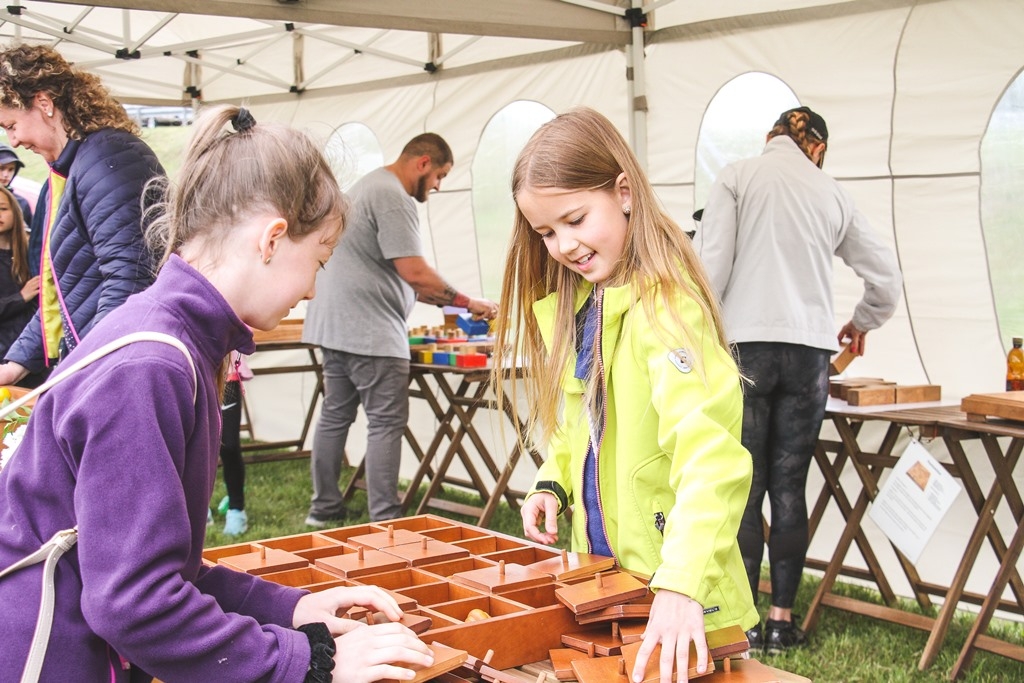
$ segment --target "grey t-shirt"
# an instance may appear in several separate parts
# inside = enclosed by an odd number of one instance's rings
[[[391,259],[423,255],[416,205],[394,174],[383,167],[369,173],[354,185],[348,194],[352,204],[346,228],[332,257],[317,276],[315,297],[308,305],[302,340],[335,350],[361,355],[409,358],[407,320],[415,302],[415,291],[399,275]]]

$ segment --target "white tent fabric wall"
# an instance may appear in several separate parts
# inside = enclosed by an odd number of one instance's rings
[[[687,230],[694,209],[695,153],[704,112],[718,91],[731,80],[750,71],[774,75],[828,120],[831,136],[825,168],[851,192],[880,235],[897,249],[905,278],[904,297],[894,319],[868,337],[868,355],[851,366],[856,375],[884,377],[904,383],[939,383],[947,400],[1002,388],[1004,350],[993,299],[981,214],[981,142],[996,102],[1024,66],[1024,4],[1017,0],[680,0],[656,4],[645,59],[648,167],[662,202]],[[625,134],[630,128],[631,109],[621,19],[607,22],[611,44],[556,42],[517,38],[514,30],[476,41],[468,35],[482,20],[442,27],[444,47],[465,46],[432,75],[417,66],[428,60],[426,35],[406,29],[379,36],[399,0],[380,0],[381,22],[371,28],[339,29],[337,35],[371,48],[409,55],[407,62],[387,60],[368,52],[355,60],[353,51],[306,36],[306,78],[320,74],[301,95],[287,92],[292,75],[292,37],[267,35],[203,57],[204,101],[247,101],[259,120],[278,120],[306,128],[325,140],[339,125],[356,120],[373,130],[389,163],[409,138],[428,129],[443,134],[451,143],[457,161],[441,192],[420,209],[428,258],[450,281],[471,294],[480,294],[481,278],[473,211],[471,170],[481,132],[497,111],[514,100],[533,100],[559,112],[576,105],[591,105],[609,116]],[[184,59],[181,55],[120,61],[65,42],[59,48],[85,65],[94,64],[117,95],[130,101],[154,102],[180,99]],[[262,377],[252,383],[250,404],[263,439],[291,434],[301,413],[298,389]],[[267,29],[268,21],[183,15],[173,20],[179,42],[208,38],[214,31],[243,33]],[[841,264],[837,266],[836,329],[847,320],[862,290],[859,280]],[[495,4],[495,14],[535,10],[522,20],[534,30],[537,9],[559,6],[554,0],[525,0],[514,4]],[[245,69],[263,79],[245,80],[212,68],[252,52]],[[170,10],[164,0],[110,0],[103,5]],[[434,416],[414,403],[413,430],[430,432]],[[438,310],[418,305],[410,325],[437,323]],[[72,18],[83,8],[27,1],[20,4],[40,12],[66,8]],[[459,6],[451,0],[431,2],[439,23]],[[480,431],[496,453],[503,452],[496,423]],[[973,516],[963,495],[948,519],[965,521]],[[108,30],[122,21],[115,9],[97,9]],[[351,435],[353,455],[358,458],[365,436],[360,423]],[[532,467],[521,467],[512,484],[523,489],[533,477]],[[270,0],[252,0],[252,11],[285,12]],[[950,545],[935,540],[922,561],[944,567],[934,548]],[[157,11],[133,19],[133,27],[153,25]],[[335,3],[339,13],[373,3]],[[833,515],[822,529],[834,533],[840,521]],[[326,7],[329,3],[311,0],[302,7]],[[408,3],[410,11],[424,12],[422,3]],[[235,13],[247,12],[247,4],[235,3]]]

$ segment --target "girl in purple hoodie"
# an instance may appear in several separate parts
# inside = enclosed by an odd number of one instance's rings
[[[209,109],[199,120],[177,184],[164,187],[164,201],[150,214],[149,245],[162,265],[155,283],[107,315],[57,369],[57,375],[94,350],[135,331],[161,332],[182,341],[191,359],[169,344],[144,340],[126,346],[81,369],[40,396],[21,445],[0,474],[0,569],[28,556],[60,530],[78,527],[78,542],[56,563],[53,625],[39,678],[52,681],[173,681],[268,682],[405,680],[414,677],[407,665],[431,666],[430,650],[410,631],[397,623],[369,626],[335,617],[338,611],[360,604],[400,619],[398,605],[379,588],[340,588],[311,593],[201,562],[209,501],[216,477],[220,435],[220,381],[229,353],[254,351],[251,328],[270,330],[300,301],[313,297],[315,273],[330,257],[344,224],[346,202],[316,145],[307,136],[282,126],[257,124],[245,109],[223,106]],[[41,563],[0,578],[0,683],[20,679],[40,609]]]

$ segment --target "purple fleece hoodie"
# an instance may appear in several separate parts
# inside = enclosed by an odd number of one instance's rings
[[[132,296],[100,322],[55,372],[91,351],[132,331],[162,331],[182,340],[190,350],[198,375],[198,390],[183,353],[165,343],[137,342],[112,353],[43,394],[35,406],[26,437],[0,476],[0,569],[36,550],[57,531],[78,524],[79,542],[57,565],[54,625],[40,679],[51,681],[147,681],[154,675],[165,681],[298,682],[304,680],[311,659],[307,636],[290,628],[295,603],[305,592],[218,567],[205,568],[201,561],[208,506],[216,475],[220,436],[220,413],[216,382],[222,359],[231,351],[253,352],[252,335],[213,286],[180,258],[171,257],[150,289]],[[0,580],[0,683],[20,679],[39,609],[42,563]],[[121,657],[133,663],[130,671],[122,670]]]

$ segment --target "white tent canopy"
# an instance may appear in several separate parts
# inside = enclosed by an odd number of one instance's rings
[[[451,142],[457,162],[440,195],[423,206],[423,221],[436,264],[449,280],[471,293],[481,293],[489,256],[477,249],[481,218],[473,205],[474,163],[486,125],[509,103],[525,99],[558,112],[579,104],[598,108],[631,136],[665,205],[683,225],[701,200],[697,195],[699,138],[711,101],[734,78],[756,72],[770,75],[827,118],[831,135],[826,170],[841,180],[880,233],[898,251],[905,278],[905,297],[894,319],[869,337],[868,355],[854,366],[857,374],[886,377],[905,384],[940,383],[948,397],[1001,389],[1006,331],[1000,332],[982,216],[982,143],[996,107],[1024,65],[1024,4],[1016,0],[662,0],[649,3],[600,0],[345,0],[116,0],[99,3],[21,1],[0,11],[2,39],[48,41],[80,65],[98,73],[122,101],[144,103],[244,101],[261,117],[285,121],[326,137],[343,123],[360,122],[372,131],[389,161],[409,137],[425,130],[439,132]],[[837,331],[860,295],[860,283],[846,268],[837,268]]]

